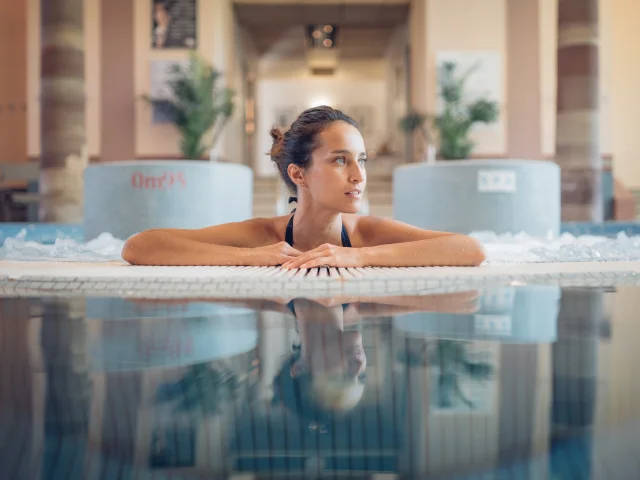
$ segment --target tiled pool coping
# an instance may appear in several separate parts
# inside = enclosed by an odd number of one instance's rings
[[[242,297],[247,298],[280,297],[298,297],[323,298],[337,295],[374,296],[418,295],[461,291],[502,286],[547,285],[595,287],[640,284],[640,262],[594,262],[548,263],[467,267],[446,267],[317,269],[285,272],[275,267],[133,267],[122,262],[89,263],[77,262],[23,262],[1,261],[0,266],[0,297],[21,296],[52,296],[85,295],[156,298]]]

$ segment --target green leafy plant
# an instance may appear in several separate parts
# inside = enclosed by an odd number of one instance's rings
[[[157,392],[157,400],[158,404],[171,403],[175,412],[196,412],[205,416],[220,413],[222,405],[225,401],[236,399],[241,382],[239,376],[230,369],[218,362],[217,365],[201,363],[189,366],[184,375],[176,382],[163,385]]]
[[[442,112],[438,115],[432,116],[412,110],[399,120],[399,129],[408,134],[412,134],[416,131],[420,131],[426,143],[430,143],[429,129],[426,124],[431,119],[439,137],[439,146],[438,157],[445,160],[456,159],[467,159],[475,144],[469,137],[469,133],[473,125],[477,123],[492,124],[499,118],[499,106],[497,102],[482,99],[478,99],[470,103],[465,101],[465,87],[470,74],[474,71],[477,66],[471,68],[461,75],[456,74],[457,65],[451,61],[442,65],[439,74],[439,95],[443,105]]]
[[[217,86],[222,74],[196,54],[192,53],[186,66],[178,64],[173,65],[170,71],[171,75],[168,85],[172,95],[172,99],[160,98],[152,98],[147,95],[141,97],[155,107],[165,112],[181,135],[180,150],[185,159],[201,159],[215,145],[227,122],[233,114],[235,105],[233,99],[235,93],[232,89]],[[211,133],[211,138],[207,142],[207,136]]]
[[[408,134],[412,134],[417,131],[421,133],[425,142],[428,143],[430,140],[430,136],[428,130],[425,126],[425,123],[429,116],[414,110],[412,110],[399,120],[399,129]]]
[[[469,137],[469,133],[472,126],[477,123],[492,124],[499,118],[499,106],[496,102],[484,99],[478,99],[470,103],[465,102],[465,87],[470,74],[475,70],[475,66],[471,68],[461,75],[456,75],[457,65],[452,62],[445,62],[441,68],[439,74],[440,97],[443,103],[442,113],[435,118],[435,125],[438,131],[440,147],[439,156],[444,159],[464,159],[468,157],[474,147],[474,143]]]
[[[432,364],[438,366],[438,392],[437,405],[441,408],[452,408],[456,398],[469,408],[473,409],[477,406],[464,394],[460,386],[460,381],[465,377],[475,381],[481,382],[489,380],[495,371],[490,363],[471,359],[468,354],[466,342],[451,340],[440,340],[436,342],[436,347],[431,359]]]

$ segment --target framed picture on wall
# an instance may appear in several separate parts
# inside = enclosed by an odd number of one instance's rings
[[[152,3],[151,17],[152,25],[151,38],[152,48],[156,49],[183,48],[194,49],[197,45],[197,0],[150,0]]]

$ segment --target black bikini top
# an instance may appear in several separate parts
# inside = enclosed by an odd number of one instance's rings
[[[290,310],[293,315],[293,316],[297,318],[295,311],[294,304],[295,299],[293,300],[292,300],[287,304],[287,308]],[[342,304],[343,313],[348,307],[349,305],[347,302],[346,304]]]
[[[288,223],[285,234],[285,241],[291,246],[293,246],[293,227],[294,215],[292,215]],[[352,247],[346,228],[343,223],[341,234],[342,246],[350,248]],[[297,197],[289,197],[289,203],[297,201]],[[295,209],[291,212],[294,213]]]

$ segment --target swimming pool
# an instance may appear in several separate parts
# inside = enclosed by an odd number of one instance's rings
[[[442,479],[517,478],[637,478],[640,471],[640,378],[634,368],[640,361],[639,332],[640,289],[635,285],[619,285],[613,277],[597,286],[560,286],[552,282],[524,285],[514,276],[509,284],[470,285],[457,281],[448,292],[387,296],[365,295],[228,298],[183,298],[171,283],[172,299],[87,295],[83,289],[41,289],[24,296],[2,292],[0,331],[0,478],[231,478],[343,478],[438,478]]]
[[[555,238],[533,238],[523,234],[515,235],[508,234],[496,235],[490,232],[475,232],[471,234],[481,241],[487,251],[487,265],[507,264],[566,262],[640,261],[640,223],[607,222],[603,224],[573,223],[563,225],[562,234]],[[84,233],[81,225],[71,224],[6,224],[0,224],[0,260],[55,261],[77,261],[92,262],[121,261],[120,253],[125,240],[115,238],[107,232],[88,242],[84,243]]]
[[[84,241],[84,230],[81,224],[24,223],[0,223],[0,242],[7,238],[14,237],[24,231],[26,240],[49,244],[54,243],[57,238],[69,238],[80,242]],[[640,235],[640,222],[606,222],[602,224],[597,224],[585,222],[562,223],[561,232],[576,236],[585,235],[592,235],[614,237],[621,233],[631,236]]]
[[[117,258],[122,241],[106,235],[86,245],[79,225],[10,225],[0,228],[6,242],[0,268],[0,478],[252,478],[313,475],[319,478],[417,478],[426,476],[447,479],[508,478],[637,478],[640,474],[640,380],[634,369],[640,360],[636,339],[640,337],[640,261],[627,261],[636,255],[636,225],[628,225],[625,233],[576,226],[560,240],[481,234],[489,251],[491,263],[484,268],[378,269],[322,269],[291,277],[274,269],[199,267],[128,267]],[[565,262],[540,261],[563,257]],[[607,233],[607,240],[592,235]]]

